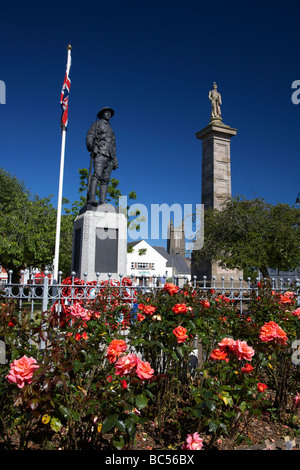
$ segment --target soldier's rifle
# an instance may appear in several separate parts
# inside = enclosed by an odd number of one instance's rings
[[[90,155],[90,161],[88,177],[87,188],[87,200],[89,199],[89,195],[91,179],[92,175],[93,162],[94,146],[98,136],[98,128],[97,124],[98,120],[98,116],[96,119],[95,129],[96,127],[96,135],[94,139],[93,144]]]

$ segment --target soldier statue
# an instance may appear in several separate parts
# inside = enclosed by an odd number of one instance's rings
[[[96,192],[100,182],[100,204],[105,204],[108,185],[110,180],[111,171],[118,168],[118,162],[116,156],[116,150],[115,135],[111,127],[109,120],[114,114],[114,110],[108,107],[103,107],[97,115],[98,119],[92,125],[87,134],[86,141],[87,148],[91,155],[87,197],[87,203],[93,205],[97,205]],[[94,170],[93,175],[91,175],[92,169],[92,165]]]
[[[209,100],[210,98],[212,108],[211,109],[211,119],[222,119],[221,116],[221,107],[222,102],[220,93],[217,90],[217,86],[215,82],[214,81],[213,88],[213,89],[209,91]]]

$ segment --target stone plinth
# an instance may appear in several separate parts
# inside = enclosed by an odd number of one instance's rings
[[[126,275],[127,265],[127,220],[125,215],[119,212],[119,209],[109,204],[104,204],[96,207],[90,206],[85,206],[74,222],[73,235],[72,269],[78,278],[83,278],[84,273],[87,273],[87,281],[96,280],[96,273],[100,273],[99,280],[106,279],[109,272],[114,277],[118,279],[119,274]]]

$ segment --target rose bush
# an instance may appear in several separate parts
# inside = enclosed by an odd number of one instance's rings
[[[0,336],[5,340],[7,363],[0,365],[0,386],[1,406],[0,434],[4,448],[11,448],[13,440],[18,437],[20,448],[25,448],[34,435],[43,434],[43,448],[78,449],[129,449],[133,444],[137,430],[144,426],[154,426],[155,436],[163,445],[165,428],[174,428],[178,448],[198,450],[204,448],[202,433],[211,437],[210,445],[220,436],[227,435],[238,442],[245,438],[247,426],[252,419],[267,411],[279,416],[287,409],[292,420],[299,404],[299,371],[292,361],[292,343],[300,336],[300,318],[293,290],[277,294],[264,285],[254,290],[246,311],[241,314],[238,302],[224,294],[206,292],[186,286],[181,289],[169,282],[164,288],[141,294],[129,289],[130,281],[124,278],[121,283],[104,284],[99,292],[94,291],[95,283],[87,285],[79,280],[75,280],[77,298],[70,304],[64,301],[53,306],[49,312],[34,316],[10,302],[4,302],[0,307]],[[70,293],[70,280],[66,279],[64,294]],[[89,294],[86,300],[82,292],[88,287]],[[198,359],[198,365],[192,367],[192,360]]]

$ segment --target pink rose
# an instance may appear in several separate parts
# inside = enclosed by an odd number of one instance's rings
[[[147,379],[145,380],[152,378],[154,371],[151,367],[149,363],[150,362],[144,362],[140,360],[138,360],[136,368],[136,372],[139,378],[142,379]]]
[[[10,367],[10,373],[6,376],[7,380],[11,383],[15,383],[19,388],[23,388],[26,382],[29,384],[32,383],[33,373],[34,375],[35,370],[39,368],[39,366],[34,358],[28,358],[25,354],[22,358],[13,361]]]
[[[231,350],[234,345],[235,341],[231,338],[226,337],[224,338],[223,338],[221,342],[217,344],[220,346],[220,348],[225,349]]]
[[[137,356],[134,354],[129,354],[127,355],[119,358],[117,362],[115,364],[115,374],[118,375],[122,376],[129,375],[134,368],[136,367],[139,360]]]
[[[90,320],[91,316],[90,312],[86,309],[80,305],[80,303],[76,302],[78,303],[74,303],[70,308],[70,314],[75,317],[77,318],[81,318],[83,321],[87,321]]]
[[[254,349],[248,345],[247,345],[246,341],[244,341],[236,340],[234,346],[233,345],[233,350],[239,360],[246,360],[251,361],[252,357],[255,353]]]
[[[221,340],[218,344],[222,351],[233,353],[239,360],[246,360],[251,361],[253,356],[255,353],[254,349],[248,345],[246,341],[236,340],[232,340],[234,339],[226,337]]]
[[[186,442],[183,444],[182,449],[187,450],[201,450],[203,446],[203,438],[202,440],[197,432],[193,433],[195,434],[189,434],[186,439]]]
[[[297,309],[291,312],[293,316],[297,316],[300,320],[300,307],[297,308]]]

